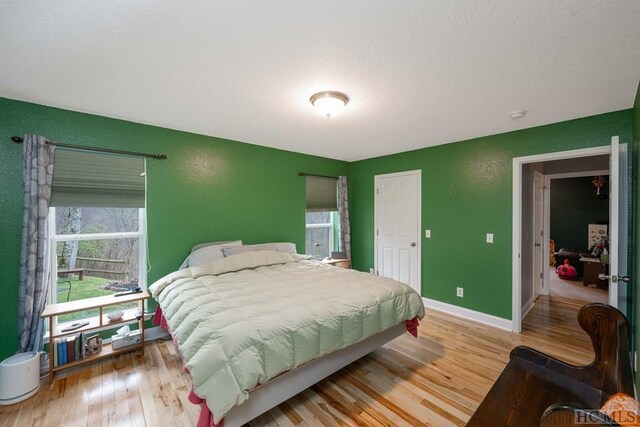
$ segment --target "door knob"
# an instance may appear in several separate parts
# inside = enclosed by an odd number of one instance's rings
[[[625,283],[629,283],[631,279],[629,276],[620,276],[612,275],[610,276],[603,273],[600,273],[598,276],[599,280],[611,280],[611,283],[616,283],[619,281],[621,281]]]
[[[415,247],[416,246],[416,242],[412,242],[410,245],[411,247]]]
[[[539,243],[535,243],[536,248],[537,247],[541,247],[541,244]]]

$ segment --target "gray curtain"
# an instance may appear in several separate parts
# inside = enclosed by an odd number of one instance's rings
[[[48,284],[48,244],[47,219],[50,202],[55,146],[46,144],[46,138],[33,135],[25,135],[23,143],[23,174],[24,206],[19,290],[18,325],[19,352],[30,351],[40,351],[43,347],[43,322],[40,317],[46,304]]]
[[[340,221],[340,248],[346,255],[348,259],[351,259],[351,246],[350,225],[349,214],[348,191],[348,184],[346,176],[340,176],[338,179],[338,209]]]

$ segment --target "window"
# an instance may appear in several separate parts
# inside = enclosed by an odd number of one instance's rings
[[[331,251],[338,251],[339,235],[339,222],[337,208],[337,182],[335,178],[331,178],[312,176],[306,176],[306,243],[305,253],[318,259],[322,259],[330,256]]]
[[[339,224],[337,220],[338,216],[338,212],[306,212],[306,247],[305,253],[318,259],[322,259],[330,256],[331,251],[337,250]]]
[[[50,246],[51,280],[52,286],[50,297],[52,303],[72,301],[106,295],[138,287],[146,287],[145,242],[144,230],[145,210],[138,208],[98,208],[70,207],[58,208],[52,207],[49,211],[51,232]],[[58,321],[64,322],[98,315],[98,309],[61,316]],[[136,308],[135,303],[130,306],[112,306],[109,310]]]
[[[58,149],[55,156],[51,203],[49,214],[49,258],[50,286],[49,299],[51,303],[67,302],[111,294],[137,287],[146,288],[146,227],[144,159],[107,154]],[[79,319],[98,316],[99,309],[59,316],[58,322],[69,322]],[[137,308],[137,304],[110,306],[109,311]]]

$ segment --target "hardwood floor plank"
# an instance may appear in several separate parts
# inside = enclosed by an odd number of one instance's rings
[[[327,426],[338,426],[340,425],[331,415],[326,409],[326,405],[322,399],[310,389],[308,389],[299,394],[306,408],[313,414],[315,419],[318,421],[318,425]],[[251,426],[257,426],[262,425],[252,422],[251,421]],[[265,426],[269,424],[261,424]]]
[[[344,378],[344,376],[340,374],[335,374],[333,379],[339,387],[347,393],[348,393],[356,399],[356,405],[380,423],[387,426],[410,427],[410,425],[397,414],[390,410],[375,399],[362,391]]]
[[[282,404],[288,405],[293,413],[297,415],[302,421],[300,422],[299,427],[314,426],[322,424],[318,419],[312,412],[308,410],[304,403],[306,399],[303,393],[300,393]]]
[[[511,349],[518,345],[528,345],[574,364],[588,364],[594,357],[588,336],[578,326],[576,316],[581,304],[576,301],[552,297],[541,297],[523,322],[523,334],[515,334],[431,310],[421,323],[417,339],[406,334],[346,367],[251,422],[250,426],[290,427],[323,426],[462,426],[469,419],[508,361]],[[70,371],[64,376],[58,376],[51,386],[45,378],[37,395],[16,405],[0,407],[0,427],[45,426],[194,426],[199,414],[199,407],[188,402],[187,396],[191,388],[191,378],[182,371],[182,359],[171,340],[148,343],[144,356],[137,353],[127,353]]]
[[[303,420],[297,412],[292,409],[288,402],[283,402],[279,407],[283,413],[287,416],[292,424],[296,426],[302,424]]]
[[[386,398],[385,393],[381,388],[376,387],[376,383],[368,381],[365,377],[360,375],[362,371],[352,371],[352,367],[348,366],[342,370],[347,371],[346,375],[346,379],[372,398],[374,398],[383,405],[413,426],[423,427],[427,425],[422,421],[403,409],[392,401]]]
[[[321,382],[312,386],[311,389],[321,397],[337,411],[343,414],[347,414],[346,418],[351,425],[362,426],[368,425],[362,420],[360,416],[362,412],[355,402],[345,398],[333,389],[329,381],[321,381]]]

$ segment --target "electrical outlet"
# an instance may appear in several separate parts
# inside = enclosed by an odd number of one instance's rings
[[[486,236],[486,242],[489,243],[493,243],[494,241],[494,237],[493,233],[487,233]]]
[[[425,230],[425,238],[431,238],[431,230]]]
[[[464,294],[464,291],[462,287],[457,287],[456,296],[462,298],[463,298]]]
[[[374,274],[374,269],[372,268],[370,268],[370,272],[369,270],[370,274]]]

